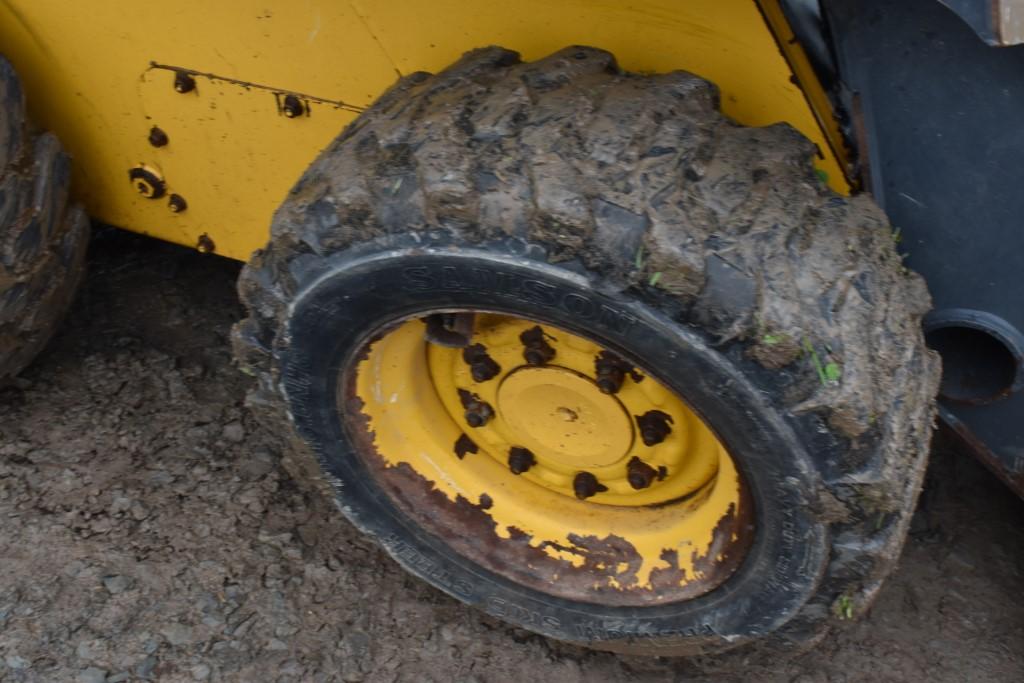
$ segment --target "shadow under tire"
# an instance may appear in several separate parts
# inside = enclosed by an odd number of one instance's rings
[[[342,133],[301,178],[275,216],[270,243],[243,269],[238,288],[250,315],[234,329],[235,357],[259,381],[251,401],[277,420],[288,414],[301,442],[315,455],[349,520],[380,543],[404,568],[461,600],[536,633],[601,649],[641,654],[701,655],[742,647],[748,655],[800,649],[825,633],[830,624],[866,611],[900,552],[926,464],[939,370],[936,356],[925,348],[919,323],[930,302],[921,278],[903,268],[884,216],[866,197],[843,198],[821,186],[812,169],[813,145],[785,124],[755,129],[738,126],[718,113],[715,87],[688,73],[641,75],[621,71],[610,54],[593,48],[572,47],[530,64],[502,48],[477,49],[438,75],[414,74],[402,79]],[[615,354],[680,397],[723,443],[742,479],[749,520],[732,528],[732,536],[751,535],[741,560],[720,582],[689,598],[659,591],[660,582],[632,586],[636,571],[614,569],[630,550],[612,538],[579,541],[575,549],[593,581],[574,600],[552,583],[575,576],[569,562],[545,581],[505,560],[488,563],[479,547],[501,554],[509,543],[536,568],[546,563],[529,536],[489,518],[490,502],[448,495],[442,482],[377,449],[385,440],[380,417],[368,417],[367,395],[358,390],[374,348],[402,322],[441,311],[473,311],[521,318],[584,338]],[[679,558],[679,548],[666,549],[665,565]]]

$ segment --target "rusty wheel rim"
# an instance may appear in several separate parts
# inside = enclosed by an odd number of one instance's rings
[[[736,570],[754,538],[750,497],[729,452],[696,412],[649,373],[587,339],[545,323],[503,315],[477,313],[459,349],[427,341],[430,318],[408,319],[376,337],[362,352],[354,373],[347,374],[357,401],[345,403],[347,428],[378,486],[413,523],[441,539],[458,554],[517,583],[562,598],[614,605],[660,604],[697,597],[716,588]]]

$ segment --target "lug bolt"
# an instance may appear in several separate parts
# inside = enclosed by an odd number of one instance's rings
[[[154,147],[162,147],[168,145],[169,139],[165,131],[155,126],[153,126],[150,131],[148,137],[148,142]]]
[[[633,369],[630,365],[616,355],[608,351],[602,351],[595,359],[596,384],[601,392],[610,395],[616,394],[621,388],[626,376]]]
[[[574,478],[573,483],[573,487],[575,495],[579,500],[584,500],[598,493],[608,491],[607,487],[603,485],[597,480],[596,476],[589,472],[579,472]]]
[[[174,88],[177,92],[182,94],[190,92],[194,90],[196,86],[195,78],[190,74],[184,71],[177,71],[175,75]]]
[[[487,352],[486,347],[481,344],[473,344],[465,348],[462,355],[464,360],[470,367],[471,374],[475,382],[485,382],[497,376],[501,371],[500,365],[491,358]]]
[[[659,479],[659,474],[657,470],[643,461],[638,457],[634,456],[627,462],[627,478],[633,489],[638,490],[644,489],[650,486],[655,479]]]
[[[204,233],[198,237],[196,249],[201,253],[206,254],[215,252],[215,244],[208,234]]]
[[[494,412],[491,406],[476,395],[463,389],[458,390],[461,404],[465,410],[464,416],[468,425],[475,428],[485,425],[493,416]]]
[[[305,112],[305,107],[299,98],[294,95],[286,95],[282,105],[282,111],[287,118],[296,118],[302,116]]]
[[[539,366],[547,364],[555,357],[556,353],[555,349],[549,344],[545,338],[544,332],[540,326],[536,326],[520,334],[519,339],[524,346],[523,357],[529,365],[535,366]]]
[[[525,448],[519,447],[511,447],[509,451],[508,463],[509,467],[513,474],[519,475],[529,470],[537,462],[532,452]]]
[[[187,208],[187,202],[183,197],[177,194],[171,194],[168,201],[168,207],[171,212],[178,213],[185,211]]]
[[[672,431],[670,424],[672,420],[671,416],[659,410],[651,410],[640,416],[636,416],[636,419],[643,443],[647,446],[653,446],[662,442]]]

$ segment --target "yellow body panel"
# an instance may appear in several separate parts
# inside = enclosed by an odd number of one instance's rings
[[[220,2],[127,3],[110,0],[0,0],[0,49],[18,69],[27,90],[30,112],[39,126],[56,131],[74,159],[74,191],[97,220],[244,260],[266,241],[273,211],[302,172],[343,127],[403,73],[440,70],[471,48],[495,43],[520,51],[525,59],[536,59],[569,44],[591,44],[614,52],[623,68],[640,71],[689,70],[718,84],[724,112],[743,124],[757,126],[786,120],[814,141],[823,153],[817,163],[837,190],[846,190],[842,172],[814,116],[753,0],[639,0],[629,3],[594,0],[510,0],[498,2],[386,0]],[[140,195],[127,173],[141,165],[164,179],[167,194],[155,200]],[[176,92],[174,67],[191,72],[197,87],[187,93]],[[288,117],[282,103],[290,93],[302,104],[300,116]],[[147,139],[153,125],[165,132],[169,143],[155,148]],[[186,210],[172,211],[167,198],[173,192],[186,200]]]

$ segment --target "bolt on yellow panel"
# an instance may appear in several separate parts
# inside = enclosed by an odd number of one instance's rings
[[[366,106],[404,73],[441,70],[468,49],[496,43],[521,52],[525,59],[536,59],[569,44],[592,44],[615,52],[623,68],[640,71],[689,70],[718,84],[724,112],[743,124],[758,126],[786,120],[816,142],[825,156],[817,162],[837,189],[845,190],[842,173],[753,0],[639,0],[635,2],[518,0],[495,2],[393,0],[221,2],[128,3],[111,0],[7,0],[0,4],[0,50],[13,62],[25,83],[31,115],[40,126],[56,131],[74,158],[74,190],[95,219],[194,247],[242,259],[266,242],[273,210],[320,151]],[[159,199],[142,196],[128,175],[135,168],[155,169],[167,186]],[[176,67],[194,80],[194,88],[176,88]],[[157,147],[150,140],[155,125],[167,138]]]

